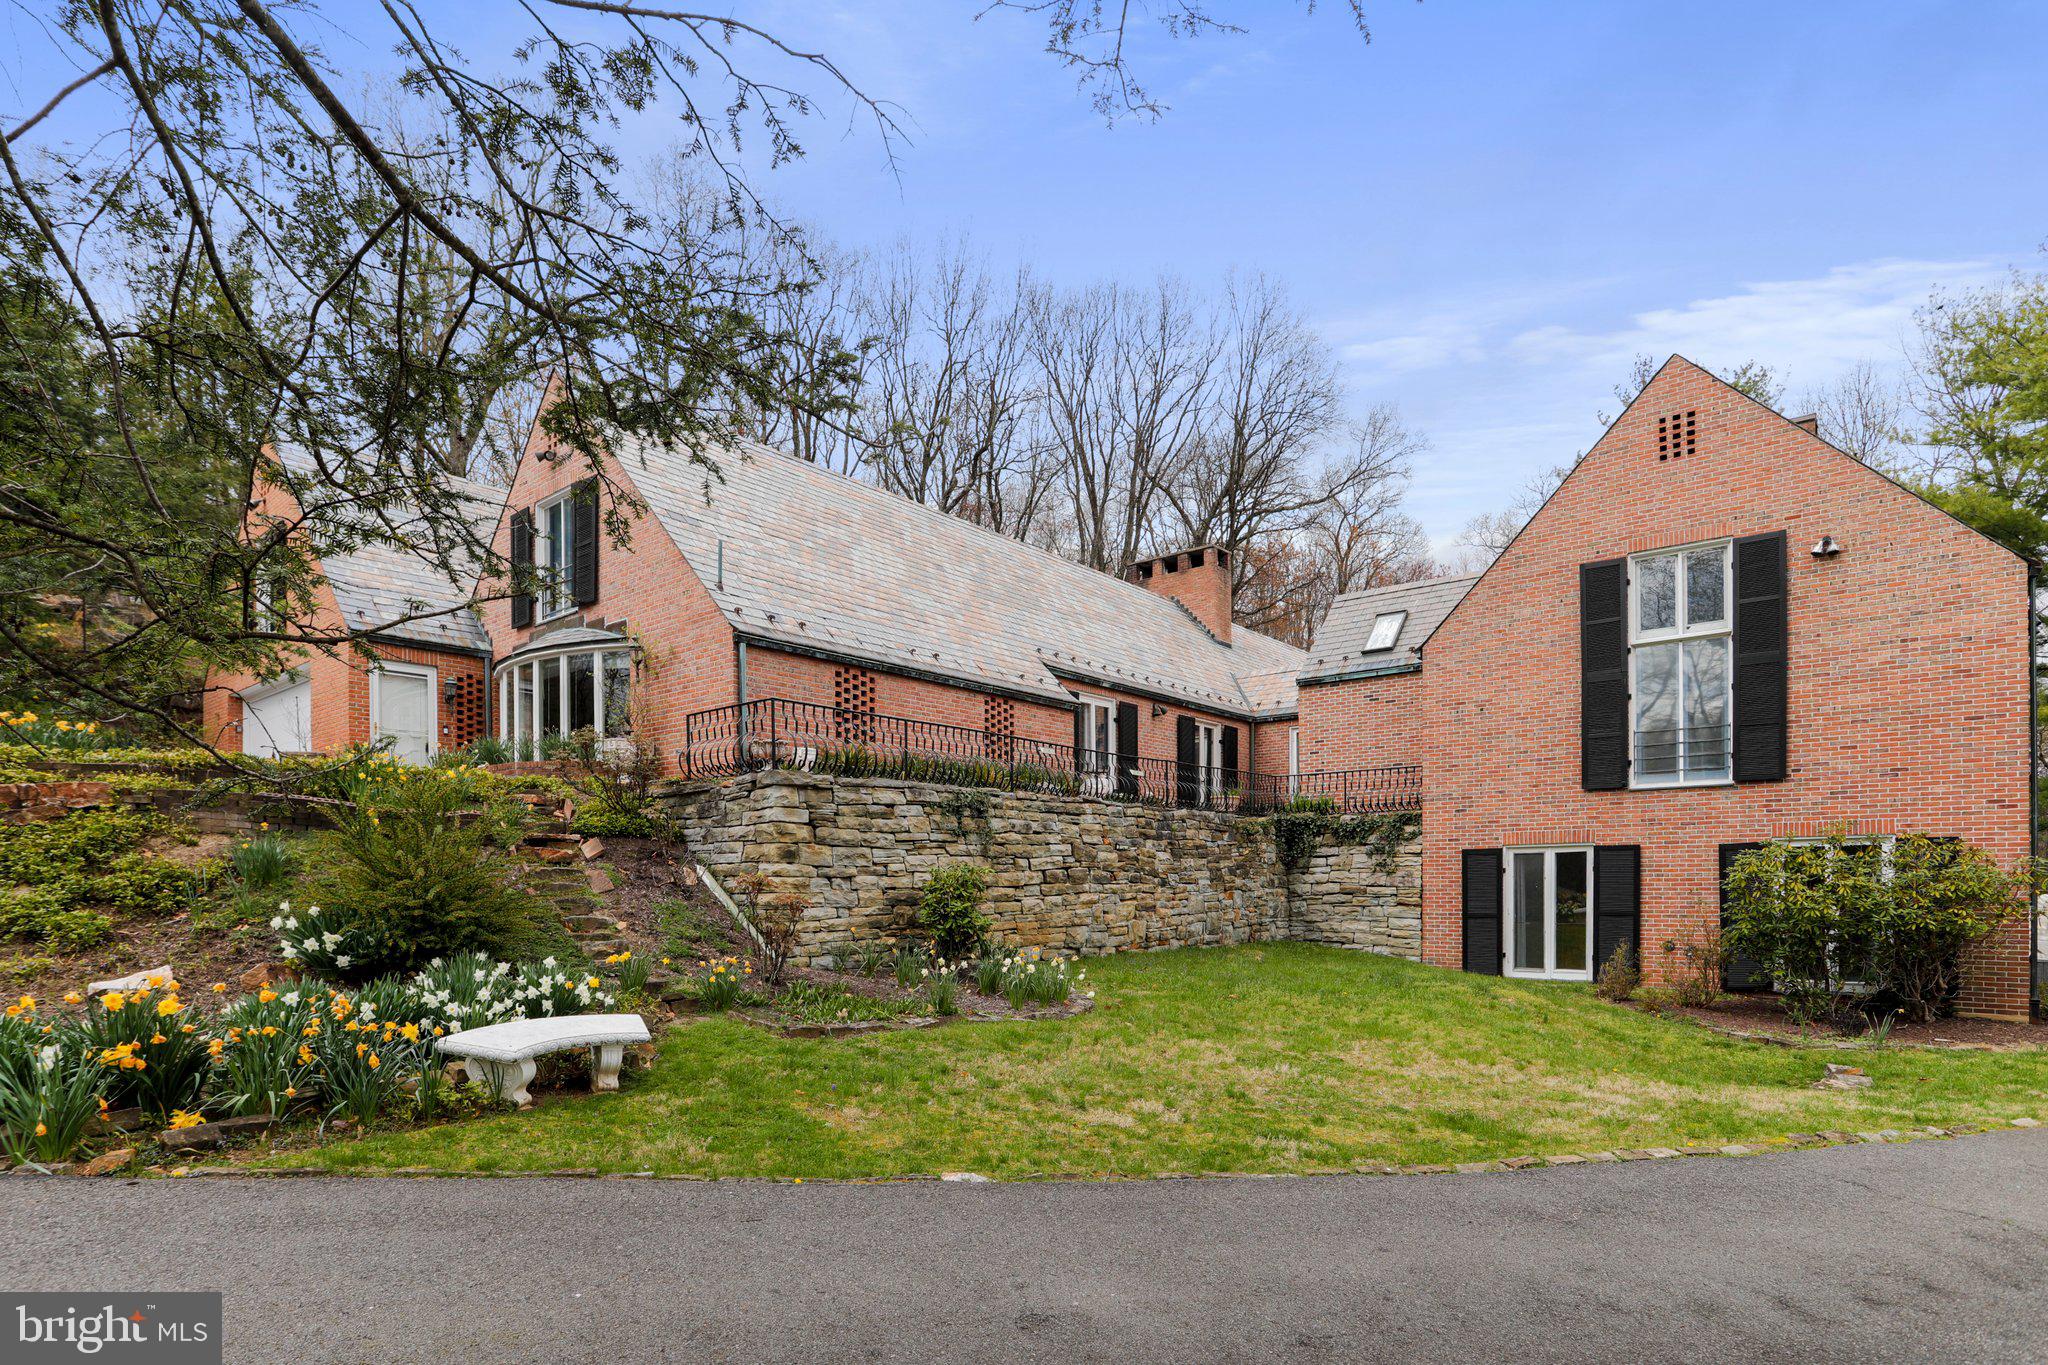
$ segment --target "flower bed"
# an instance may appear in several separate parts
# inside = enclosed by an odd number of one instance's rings
[[[173,1133],[213,1118],[346,1119],[356,1126],[427,1118],[459,1101],[444,1073],[434,1040],[452,1033],[512,1019],[610,1011],[616,1003],[595,975],[561,967],[552,959],[519,965],[467,953],[435,962],[410,977],[382,977],[352,989],[309,981],[278,983],[230,999],[226,983],[212,983],[206,994],[221,1003],[213,1012],[185,999],[179,983],[157,976],[132,989],[67,993],[59,1010],[23,994],[0,1015],[0,1144],[15,1161],[46,1164],[70,1160],[111,1114],[127,1109]]]

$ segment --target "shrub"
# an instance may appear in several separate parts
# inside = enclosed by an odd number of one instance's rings
[[[1709,926],[1692,932],[1682,938],[1666,940],[1663,946],[1666,953],[1675,953],[1680,961],[1680,970],[1673,975],[1672,988],[1677,1004],[1693,1008],[1704,1008],[1713,1005],[1720,998],[1723,975],[1730,955],[1718,926]]]
[[[508,763],[514,761],[514,750],[509,743],[495,736],[480,736],[459,752],[469,761],[481,765]]]
[[[571,784],[605,817],[627,824],[637,823],[651,829],[652,788],[666,770],[660,749],[633,736],[610,737],[600,742],[591,729],[580,729],[572,734],[565,757],[571,766]]]
[[[1642,977],[1634,946],[1626,941],[1619,945],[1600,968],[1597,975],[1595,991],[1598,996],[1609,1001],[1620,1002],[1630,1000],[1642,986]]]
[[[932,872],[922,892],[916,920],[920,929],[931,938],[935,950],[942,958],[968,954],[978,947],[992,923],[983,907],[991,871],[980,863],[964,862],[941,866]]]
[[[491,846],[493,831],[489,822],[461,818],[469,796],[459,783],[430,776],[435,770],[414,770],[423,776],[399,781],[382,802],[343,814],[333,839],[334,866],[314,887],[315,898],[327,907],[329,931],[341,934],[351,948],[332,959],[332,968],[347,979],[412,968],[432,958],[470,950],[497,951],[535,915],[535,902],[509,880],[503,860]]]
[[[772,897],[758,906],[755,921],[756,928],[761,937],[764,981],[771,988],[780,986],[808,906],[802,898],[794,895]]]
[[[1883,849],[1836,836],[1812,845],[1767,844],[1736,859],[1727,876],[1727,947],[1754,960],[1778,982],[1789,1012],[1804,1020],[1843,1017],[1870,996],[1892,1000],[1909,1021],[1922,1021],[1947,1008],[1959,984],[1959,959],[1965,950],[2003,924],[2024,916],[2037,874],[2031,863],[2006,872],[1982,851],[1960,842],[1909,834]]]
[[[665,835],[665,827],[658,817],[646,811],[618,811],[596,803],[578,807],[571,822],[572,832],[585,837],[628,838],[657,838]]]

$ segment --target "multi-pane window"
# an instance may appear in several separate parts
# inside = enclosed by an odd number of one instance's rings
[[[1731,778],[1731,634],[1729,542],[1720,543],[1635,556],[1630,565],[1631,600],[1633,780],[1637,786],[1724,782]]]
[[[573,610],[575,605],[572,583],[574,559],[574,533],[573,494],[565,494],[539,508],[536,514],[536,542],[534,560],[543,580],[538,601],[542,619],[563,615]]]
[[[633,733],[632,705],[633,665],[629,646],[561,651],[515,661],[499,668],[499,733],[522,758],[538,757],[546,741],[588,729],[600,740],[627,736]]]

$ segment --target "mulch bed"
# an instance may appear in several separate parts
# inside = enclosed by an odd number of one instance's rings
[[[1821,1046],[1858,1044],[1866,1035],[1825,1026],[1800,1027],[1785,1016],[1776,996],[1743,997],[1703,1008],[1675,1006],[1656,1011],[1691,1020],[1719,1032]],[[1888,1045],[1988,1050],[2008,1050],[2048,1046],[2048,1024],[1951,1017],[1924,1023],[1898,1023],[1889,1036]]]

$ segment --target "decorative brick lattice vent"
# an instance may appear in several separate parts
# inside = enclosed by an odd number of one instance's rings
[[[838,739],[859,743],[872,743],[874,739],[874,722],[871,714],[876,708],[876,692],[874,676],[866,670],[853,667],[837,667],[834,673],[834,725]]]
[[[990,737],[988,741],[992,759],[1005,763],[1014,762],[1015,705],[1007,698],[988,696],[984,702],[984,730]]]
[[[1696,414],[1694,410],[1681,412],[1658,418],[1658,459],[1663,461],[1693,454],[1696,447]]]
[[[443,697],[443,723],[449,728],[444,743],[449,747],[457,747],[470,743],[483,733],[485,726],[485,684],[481,675],[469,674],[455,679],[451,694]]]

